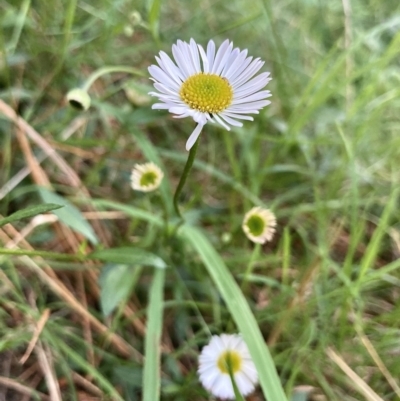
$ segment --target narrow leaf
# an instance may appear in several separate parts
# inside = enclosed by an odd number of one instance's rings
[[[46,204],[37,205],[20,210],[1,220],[0,221],[0,228],[6,224],[26,218],[34,217],[34,216],[54,210],[64,207],[58,204],[50,203],[44,203]]]
[[[138,248],[130,247],[121,247],[117,248],[113,248],[96,251],[87,256],[91,259],[98,259],[107,262],[115,263],[120,264],[125,264],[129,266],[137,265],[146,266],[150,266],[162,269],[166,268],[166,264],[163,259],[162,259],[156,255]]]
[[[160,398],[160,361],[161,347],[160,342],[162,330],[163,318],[162,320],[163,306],[163,292],[165,276],[165,270],[161,269],[156,269],[154,272],[154,276],[152,285],[150,291],[147,326],[145,341],[145,358],[143,378],[143,401],[158,401]]]
[[[159,37],[159,24],[161,5],[161,0],[153,0],[150,7],[149,14],[149,23],[152,34],[154,39],[157,41]]]

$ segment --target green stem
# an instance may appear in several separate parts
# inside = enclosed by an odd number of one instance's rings
[[[242,280],[241,287],[242,291],[245,292],[249,279],[254,267],[255,262],[259,256],[260,254],[261,248],[261,244],[257,243],[256,243],[254,247],[244,275]]]
[[[82,87],[83,90],[88,91],[91,86],[97,79],[103,75],[116,72],[123,72],[143,77],[147,76],[141,71],[130,67],[122,66],[106,66],[95,71],[90,75]]]
[[[228,370],[228,371],[233,388],[235,396],[236,401],[245,401],[244,397],[243,396],[239,390],[236,383],[232,369],[232,367],[230,362],[229,360],[227,364]]]
[[[177,188],[175,192],[173,201],[174,207],[175,210],[178,216],[183,220],[182,216],[179,209],[178,203],[179,199],[187,178],[192,167],[194,162],[198,146],[199,141],[199,137],[191,149],[190,149],[188,157],[183,173],[181,177]]]

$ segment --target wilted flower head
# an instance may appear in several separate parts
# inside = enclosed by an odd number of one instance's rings
[[[156,59],[160,66],[153,65],[149,67],[149,72],[153,78],[154,86],[159,92],[149,92],[162,102],[152,105],[153,109],[166,109],[177,118],[192,117],[197,125],[186,144],[186,150],[190,149],[196,141],[203,127],[208,121],[217,122],[230,131],[230,125],[240,127],[244,124],[237,120],[254,120],[249,114],[258,114],[259,110],[270,103],[266,98],[271,96],[270,91],[261,89],[265,87],[270,80],[268,71],[252,78],[265,63],[258,58],[247,57],[248,50],[233,49],[233,43],[228,40],[224,41],[217,51],[214,42],[209,40],[206,51],[192,39],[187,43],[179,40],[172,48],[175,64],[165,52],[161,51]]]
[[[258,375],[254,364],[252,360],[246,344],[240,335],[223,334],[219,336],[213,336],[209,344],[203,348],[199,358],[199,366],[198,370],[199,378],[203,386],[215,396],[224,399],[235,399],[234,391],[229,373],[230,368],[239,392],[244,396],[248,395],[254,390],[255,386],[258,382]]]
[[[158,166],[151,162],[147,163],[141,164],[136,164],[132,170],[131,179],[131,184],[133,189],[139,191],[145,192],[149,192],[153,191],[159,187],[164,175],[162,171]]]
[[[243,230],[249,239],[254,242],[262,244],[268,241],[271,241],[276,230],[276,217],[269,209],[265,209],[261,207],[255,207],[245,214],[242,226]]]

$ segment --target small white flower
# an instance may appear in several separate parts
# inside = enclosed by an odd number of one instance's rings
[[[271,241],[276,230],[276,217],[269,209],[265,209],[261,207],[255,207],[245,214],[242,226],[243,230],[249,239],[253,242],[263,244],[268,241]]]
[[[208,121],[217,122],[230,131],[230,125],[242,127],[243,123],[237,120],[254,120],[249,114],[258,114],[260,109],[271,103],[265,99],[271,96],[270,91],[261,89],[265,87],[270,80],[268,72],[264,72],[252,79],[265,63],[258,58],[247,57],[248,50],[233,49],[233,43],[228,40],[224,41],[217,51],[214,42],[209,40],[206,51],[192,39],[188,43],[178,40],[176,45],[171,46],[175,64],[165,52],[161,51],[156,59],[159,65],[151,65],[148,69],[157,91],[148,93],[157,97],[161,102],[153,105],[152,109],[166,109],[177,118],[192,117],[197,125],[186,144],[186,149],[190,150],[196,141],[203,127]]]
[[[164,175],[162,171],[158,166],[151,162],[143,164],[136,164],[132,170],[131,179],[131,185],[134,190],[145,192],[149,192],[153,191],[159,187]]]
[[[255,386],[258,382],[258,375],[256,369],[249,352],[247,346],[240,335],[235,335],[223,334],[219,336],[213,336],[209,344],[203,348],[199,358],[199,366],[198,370],[199,378],[203,386],[215,396],[224,399],[234,399],[235,397],[231,380],[229,375],[228,364],[231,368],[235,382],[240,393],[245,396],[253,392]]]

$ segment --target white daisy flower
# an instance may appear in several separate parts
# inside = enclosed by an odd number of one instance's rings
[[[219,336],[213,336],[209,344],[203,348],[199,358],[199,366],[198,370],[199,378],[203,386],[215,396],[224,399],[234,399],[235,395],[230,376],[228,366],[230,366],[237,388],[244,397],[254,391],[255,386],[258,382],[258,375],[256,369],[249,352],[247,346],[240,335],[223,334]]]
[[[263,244],[268,241],[271,241],[276,230],[276,217],[269,209],[265,209],[261,207],[255,207],[245,214],[242,226],[243,230],[248,238],[253,242]]]
[[[163,178],[164,174],[158,166],[151,162],[147,163],[141,164],[136,164],[132,170],[131,179],[131,185],[134,190],[145,192],[149,192],[153,191],[159,187]]]
[[[153,105],[152,109],[166,109],[177,118],[192,117],[197,125],[186,144],[186,149],[190,150],[207,122],[217,122],[230,131],[230,125],[240,127],[244,124],[237,120],[254,120],[249,114],[258,114],[260,109],[268,105],[270,101],[265,99],[271,96],[270,91],[261,89],[265,87],[270,80],[268,72],[264,72],[252,79],[265,63],[258,58],[247,57],[248,50],[233,49],[233,43],[228,40],[224,41],[217,51],[214,42],[209,40],[206,51],[192,39],[187,43],[179,40],[172,48],[175,64],[165,52],[161,51],[156,59],[159,65],[152,65],[148,69],[157,91],[148,93],[162,101]]]

